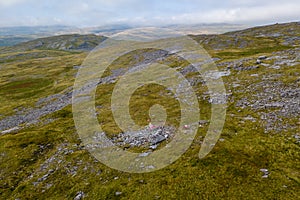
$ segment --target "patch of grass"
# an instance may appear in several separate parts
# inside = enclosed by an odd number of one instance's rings
[[[45,58],[37,58],[32,59],[28,58],[25,60],[8,62],[1,66],[0,71],[0,98],[1,102],[5,102],[6,105],[0,106],[0,113],[4,116],[12,115],[15,111],[15,109],[31,107],[35,106],[35,103],[41,98],[54,94],[62,92],[74,84],[75,77],[77,70],[72,66],[80,66],[87,53],[73,54],[66,53],[66,55],[56,54],[55,56],[50,54]]]
[[[26,80],[21,80],[12,82],[4,85],[0,87],[0,95],[8,96],[9,95],[11,99],[20,99],[24,98],[25,99],[37,95],[47,89],[48,86],[54,82],[52,80],[42,79],[24,79]]]
[[[276,51],[280,51],[289,49],[291,47],[279,45],[274,45],[276,46],[261,47],[253,48],[239,49],[227,51],[226,50],[218,52],[218,50],[215,54],[215,56],[225,59],[235,59],[241,57],[247,57],[257,55],[263,53],[270,53]]]

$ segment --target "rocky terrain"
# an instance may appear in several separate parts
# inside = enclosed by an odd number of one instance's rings
[[[280,72],[276,73],[281,67],[294,68],[300,64],[299,55],[300,49],[296,48],[295,50],[282,51],[273,53],[270,57],[266,56],[262,56],[258,57],[254,66],[248,66],[244,67],[242,63],[249,61],[244,59],[230,63],[226,63],[228,70],[232,70],[241,71],[245,70],[250,72],[252,77],[256,77],[257,81],[241,88],[239,86],[239,81],[234,82],[234,88],[235,93],[246,94],[251,94],[251,96],[242,98],[242,99],[236,101],[236,106],[243,109],[248,108],[254,111],[260,118],[256,119],[252,117],[252,120],[260,121],[264,126],[266,132],[271,132],[276,133],[291,129],[299,130],[299,121],[294,124],[284,122],[284,119],[299,118],[300,109],[300,91],[299,86],[300,80],[299,71],[295,72],[295,77],[297,77],[295,81],[289,83],[288,85],[278,80],[278,78],[283,76]],[[251,70],[260,69],[258,68],[275,69],[274,73],[261,76],[255,73],[251,73]]]
[[[39,39],[2,49],[0,59],[0,127],[0,197],[4,199],[139,199],[171,199],[175,198],[202,199],[297,199],[299,195],[300,177],[299,159],[300,137],[300,22],[295,22],[254,28],[217,35],[193,35],[189,36],[204,46],[218,67],[220,73],[212,75],[222,77],[226,88],[227,108],[226,122],[221,137],[211,153],[205,158],[200,160],[197,156],[210,122],[210,103],[220,103],[208,93],[203,80],[188,63],[171,53],[159,50],[152,50],[132,53],[114,62],[105,76],[100,79],[96,96],[96,110],[105,134],[111,137],[114,143],[126,149],[139,152],[144,157],[163,147],[173,138],[176,127],[176,106],[170,103],[168,124],[161,126],[152,126],[149,122],[149,116],[142,111],[155,103],[171,102],[172,95],[165,90],[153,86],[137,91],[136,97],[139,101],[133,99],[132,116],[144,128],[137,131],[123,132],[116,128],[113,122],[108,99],[114,85],[126,71],[135,71],[152,62],[161,62],[177,68],[188,80],[198,95],[201,112],[198,134],[188,151],[177,161],[166,168],[153,173],[143,174],[130,174],[111,169],[92,157],[78,137],[72,117],[72,92],[75,76],[88,52],[103,41],[105,37],[90,35],[66,35]],[[149,105],[143,101],[147,96],[150,100]]]

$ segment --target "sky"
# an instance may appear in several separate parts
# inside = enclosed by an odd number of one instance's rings
[[[17,26],[59,25],[65,25],[81,27],[100,26],[114,24],[122,24],[152,26],[158,25],[179,24],[219,23],[225,23],[255,25],[260,25],[283,22],[300,21],[300,0],[224,0],[128,0],[0,0],[0,27]]]

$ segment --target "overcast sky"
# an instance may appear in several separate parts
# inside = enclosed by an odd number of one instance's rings
[[[161,0],[0,0],[0,26],[13,26],[58,25],[69,25],[82,27],[106,25],[109,24],[141,24],[147,26],[167,24],[206,23],[227,23],[259,25],[280,22],[300,21],[300,0],[263,0],[261,1],[253,0]]]

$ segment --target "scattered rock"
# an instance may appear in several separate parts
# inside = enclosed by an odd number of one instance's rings
[[[62,109],[68,105],[71,104],[72,92],[70,91],[64,94],[59,94],[53,95],[43,99],[40,99],[37,103],[35,108],[28,109],[18,113],[15,115],[10,116],[1,120],[0,121],[0,131],[2,130],[11,129],[25,123],[30,124],[34,124],[39,123],[39,118]],[[71,91],[71,88],[67,89]],[[8,131],[4,131],[5,134]]]
[[[235,70],[240,71],[244,71],[253,70],[259,68],[259,66],[244,66],[243,63],[239,63],[237,64],[232,68]]]
[[[267,56],[263,55],[261,56],[260,57],[259,55],[258,60],[264,60],[268,58]]]
[[[299,117],[300,109],[300,90],[298,87],[297,83],[290,83],[288,86],[276,79],[276,75],[273,75],[269,77],[263,77],[264,80],[257,83],[253,84],[248,87],[244,87],[241,92],[251,94],[248,98],[243,98],[237,101],[236,104],[237,107],[245,108],[249,108],[260,114],[261,118],[260,117],[261,123],[265,128],[265,132],[279,132],[286,131],[289,129],[293,129],[297,128],[297,125],[287,122],[282,119],[288,119],[296,117]]]
[[[218,93],[214,93],[209,95],[209,99],[208,102],[212,104],[226,104],[227,102],[228,97],[232,94],[224,94]]]
[[[300,136],[296,134],[297,135],[294,135],[295,140],[296,138],[296,143],[300,143]]]
[[[270,174],[268,170],[269,169],[263,169],[265,168],[259,170],[265,174],[261,177],[264,178],[268,178],[269,174]]]
[[[85,194],[84,192],[80,191],[76,194],[76,195],[74,199],[75,200],[80,200],[84,198]]]
[[[269,68],[276,69],[280,69],[281,67],[277,65],[274,65]]]
[[[145,147],[151,149],[156,149],[161,142],[171,139],[174,136],[175,132],[175,128],[166,126],[159,126],[154,128],[150,128],[148,126],[141,130],[122,133],[113,138],[113,142],[120,146],[124,146],[137,147]],[[141,155],[143,156],[147,156],[148,154],[149,153],[145,153]],[[95,139],[97,140],[97,136]]]
[[[230,71],[215,71],[217,72],[212,71],[214,72],[209,72],[204,75],[205,76],[212,79],[218,79],[224,76],[229,76],[231,74]]]
[[[1,132],[1,134],[5,134],[15,132],[19,130],[19,127],[14,127],[12,128],[11,128],[7,130]]]
[[[139,154],[139,157],[146,157],[151,153],[149,152],[146,152]]]
[[[116,192],[115,193],[116,196],[119,196],[123,193],[118,191]]]
[[[151,165],[150,166],[146,166],[147,169],[155,169],[155,166]]]
[[[151,145],[150,148],[151,149],[155,150],[156,148],[157,150],[158,145],[156,143],[155,145]]]
[[[199,123],[199,125],[204,125],[210,122],[206,120],[201,120],[197,123]]]
[[[266,63],[264,63],[259,64],[265,67],[269,67],[271,65]]]
[[[73,66],[73,68],[78,70],[79,69],[83,67],[81,66]]]
[[[166,136],[164,135],[160,135],[160,133],[157,133],[151,137],[150,140],[151,145],[155,145],[160,143],[164,141],[165,139],[166,141]]]

